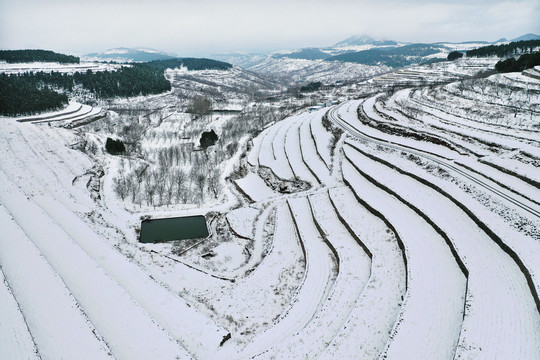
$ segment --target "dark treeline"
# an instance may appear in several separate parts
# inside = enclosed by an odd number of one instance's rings
[[[58,109],[64,106],[68,102],[68,98],[66,94],[60,94],[52,90],[46,86],[38,86],[34,78],[29,76],[21,76],[0,74],[0,113],[3,115],[28,115],[45,111]]]
[[[449,61],[453,61],[458,59],[462,57],[463,57],[463,53],[458,51],[453,51],[448,54],[447,59]]]
[[[56,109],[63,104],[67,103],[67,95],[75,85],[79,85],[91,92],[98,98],[104,99],[119,96],[124,97],[162,93],[171,89],[171,83],[165,79],[163,72],[145,64],[135,64],[130,67],[123,67],[116,71],[93,72],[89,70],[84,73],[64,74],[58,72],[44,73],[44,72],[3,75],[0,84],[0,94],[2,94],[2,101],[1,106],[2,114],[15,116],[36,113]],[[52,89],[61,90],[64,94],[57,93]]]
[[[532,54],[525,54],[519,57],[519,59],[511,58],[499,62],[494,66],[498,72],[515,72],[522,71],[526,69],[531,68],[535,66],[540,65],[540,52],[536,52]]]
[[[535,48],[540,46],[540,40],[529,40],[523,41],[512,42],[508,44],[496,45],[491,45],[467,51],[466,53],[468,57],[481,57],[492,56],[503,57],[522,54],[527,52],[531,53]]]
[[[156,69],[163,71],[169,69],[180,68],[182,65],[192,71],[212,69],[213,70],[227,70],[233,67],[231,64],[224,62],[210,59],[200,58],[176,58],[178,59],[163,60],[159,60],[148,62],[147,64],[152,67]]]
[[[67,102],[67,96],[73,90],[74,86],[79,85],[94,94],[96,98],[105,99],[116,97],[126,97],[142,95],[156,94],[171,90],[171,84],[165,77],[163,71],[168,68],[177,68],[182,65],[191,70],[203,70],[208,69],[227,70],[233,66],[224,62],[208,59],[186,58],[178,59],[153,61],[148,63],[136,63],[129,66],[124,66],[115,71],[93,72],[89,70],[72,74],[64,74],[53,71],[49,73],[43,72],[3,75],[0,83],[1,105],[1,114],[14,116],[31,114],[56,109]],[[79,63],[78,57],[60,54],[45,50],[2,50],[0,54],[0,59],[9,62],[19,62],[50,61],[68,63]]]
[[[80,59],[76,56],[66,55],[58,53],[48,50],[28,50],[0,50],[0,59],[9,63],[15,63],[22,62],[20,63],[33,62],[48,62],[71,63],[80,63]]]
[[[322,83],[320,82],[312,82],[300,88],[301,93],[302,92],[310,92],[319,90],[322,85]]]
[[[80,84],[85,88],[93,93],[99,98],[111,98],[117,96],[125,97],[141,95],[156,94],[171,90],[171,85],[169,81],[165,79],[163,72],[146,64],[134,64],[130,67],[123,67],[116,71],[93,72],[89,70],[83,74],[78,72],[73,75],[73,80],[75,84]]]

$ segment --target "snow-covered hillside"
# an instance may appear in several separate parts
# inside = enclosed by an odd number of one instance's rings
[[[280,92],[278,82],[235,67],[226,71],[167,70],[166,75],[173,83],[172,91],[159,95],[102,101],[102,108],[74,102],[62,111],[25,118],[0,118],[0,277],[0,358],[28,359],[540,359],[540,68],[517,73],[487,75],[494,59],[466,60],[411,67],[329,91],[325,95],[342,98],[340,105],[298,110],[299,99],[292,97],[257,103],[255,93],[271,96]],[[205,214],[211,234],[208,238],[150,244],[137,241],[143,218]],[[280,59],[295,79],[336,79],[344,68],[314,68],[307,74],[302,60]],[[207,96],[222,113],[184,112],[195,96]],[[106,137],[123,139],[129,152],[112,156],[103,149]],[[199,147],[200,133],[211,129],[219,136],[215,146]],[[347,70],[360,78],[386,69],[359,67]]]

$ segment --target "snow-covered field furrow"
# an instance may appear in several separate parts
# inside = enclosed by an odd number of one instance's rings
[[[70,121],[79,120],[88,116],[94,115],[100,112],[102,110],[99,108],[95,108],[91,106],[83,104],[80,110],[72,114],[66,115],[57,116],[46,120],[36,120],[31,123],[41,123],[61,121],[65,121],[72,120]]]
[[[68,105],[63,109],[57,111],[49,112],[37,115],[23,117],[17,118],[17,121],[22,122],[32,121],[36,121],[50,119],[62,116],[71,115],[69,114],[79,113],[82,109],[83,105],[79,103],[70,101]]]
[[[512,216],[519,216],[516,214],[510,215],[509,219],[505,219],[507,213],[511,214],[520,208],[513,210],[505,208],[512,204],[506,203],[501,217],[501,213],[493,211],[500,205],[496,205],[494,209],[479,201],[477,197],[470,197],[470,189],[464,189],[457,186],[451,181],[445,181],[441,178],[425,172],[422,168],[411,166],[409,161],[395,154],[387,153],[380,153],[375,155],[371,152],[370,157],[424,184],[429,186],[442,194],[465,212],[507,253],[517,262],[522,272],[526,275],[530,291],[534,295],[538,309],[540,302],[537,296],[540,292],[540,264],[538,260],[540,256],[540,246],[538,242],[538,232],[534,227],[540,220],[530,217],[530,213],[522,212],[522,219],[514,219],[518,224],[512,224]]]
[[[387,134],[371,127],[363,125],[358,118],[356,112],[348,111],[340,106],[337,110],[342,119],[345,123],[369,137],[376,139],[383,139],[392,144],[398,144],[405,147],[416,149],[420,151],[433,154],[437,154],[442,157],[452,159],[459,157],[460,154],[441,145],[434,144],[426,141],[420,141],[409,138],[405,138],[400,136]],[[357,100],[348,102],[348,109],[352,108],[356,109],[362,102]]]
[[[276,156],[274,150],[273,143],[276,136],[278,132],[283,126],[288,125],[286,122],[282,121],[270,127],[268,133],[264,137],[261,142],[261,146],[259,154],[259,165],[267,167],[272,169],[276,176],[280,177],[284,175],[281,170],[281,166],[276,161]],[[277,167],[274,171],[273,167]]]
[[[244,316],[249,316],[249,320],[256,324],[265,324],[262,330],[269,329],[282,313],[290,308],[293,295],[298,292],[305,270],[305,260],[288,206],[284,202],[277,205],[276,212],[275,227],[272,244],[267,255],[263,258],[262,262],[244,277],[239,277],[231,290],[230,299],[221,299],[219,306],[230,307]],[[259,342],[266,336],[264,332],[250,335],[252,343]],[[245,354],[245,352],[235,353],[228,349],[223,354],[228,354],[228,359],[243,358],[240,354]],[[234,337],[246,338],[245,335],[234,334]],[[241,301],[247,299],[250,301]]]
[[[429,113],[442,119],[447,119],[458,124],[468,125],[486,132],[499,133],[504,136],[528,139],[529,138],[535,139],[537,131],[526,130],[512,125],[513,115],[509,115],[505,118],[498,118],[496,122],[490,117],[490,113],[497,114],[492,107],[486,107],[484,116],[473,116],[466,111],[484,104],[475,101],[471,101],[458,97],[454,103],[449,100],[443,102],[429,95],[428,91],[424,89],[410,92],[409,100],[413,103],[424,111]],[[512,129],[510,134],[505,134],[506,129]]]
[[[529,359],[538,359],[540,355],[540,316],[526,279],[519,267],[510,256],[497,245],[471,218],[452,202],[434,190],[421,184],[415,180],[372,160],[356,151],[348,151],[349,155],[362,170],[422,211],[448,235],[469,272],[467,307],[455,358],[504,359],[512,358]],[[510,343],[504,340],[509,338],[515,339]]]
[[[3,138],[0,143],[4,153],[11,155],[2,157],[1,166],[12,179],[16,179],[18,187],[32,198],[42,208],[35,210],[43,214],[46,222],[55,222],[60,225],[53,227],[55,231],[69,237],[68,243],[75,241],[90,258],[90,262],[95,261],[107,272],[107,276],[115,280],[153,316],[152,322],[156,320],[180,341],[188,339],[194,353],[212,351],[219,342],[221,330],[204,316],[200,315],[180,298],[170,293],[152,280],[125,257],[109,245],[107,240],[101,238],[82,221],[76,213],[86,212],[90,206],[88,201],[84,202],[77,197],[77,202],[73,203],[74,195],[82,195],[71,188],[72,171],[68,162],[60,155],[57,160],[49,154],[67,152],[62,141],[41,142],[32,130],[38,131],[43,129],[28,124],[14,124],[14,128],[7,128],[9,136]],[[81,160],[84,156],[72,156],[72,162],[78,166],[85,163]],[[192,341],[193,334],[201,335],[196,342]],[[187,325],[182,322],[186,319],[192,319]],[[21,141],[20,137],[27,138],[27,142]],[[19,127],[23,133],[16,132]],[[84,203],[89,207],[80,207]]]
[[[535,153],[536,146],[540,141],[540,135],[530,132],[520,132],[516,129],[511,132],[475,121],[451,114],[441,110],[434,108],[433,102],[422,102],[415,98],[410,101],[418,107],[425,114],[420,114],[418,118],[428,125],[434,126],[441,130],[472,138],[487,144],[497,144],[502,147],[509,149],[519,148],[528,153]]]
[[[349,101],[347,105],[341,106],[331,110],[330,115],[333,121],[354,136],[361,138],[379,145],[383,145],[434,162],[453,174],[459,176],[480,186],[503,201],[508,202],[510,206],[519,208],[519,211],[525,211],[533,215],[539,213],[537,204],[511,190],[511,183],[500,185],[484,176],[480,176],[478,173],[456,165],[455,160],[467,159],[467,157],[454,152],[449,152],[448,148],[421,141],[408,141],[409,139],[387,134],[383,132],[375,132],[373,128],[364,125],[353,115],[347,109],[351,107],[356,107],[357,101]],[[535,181],[530,177],[536,177],[538,172],[531,169],[530,173],[527,178],[522,172],[524,168],[532,168],[532,165],[522,163],[520,167],[519,174],[516,174],[517,170],[508,165],[504,171],[521,178],[526,182],[535,185]],[[496,160],[515,164],[518,160],[496,158]],[[485,158],[479,160],[486,163],[492,159]],[[451,159],[446,158],[451,155]]]
[[[57,212],[58,218],[50,217],[36,202],[55,202],[41,195],[34,201],[28,199],[2,172],[0,175],[4,188],[10,192],[0,193],[0,200],[55,272],[60,276],[83,310],[109,347],[113,355],[118,358],[146,359],[159,354],[159,357],[173,359],[178,355],[189,359],[188,354],[158,325],[154,321],[144,309],[140,307],[118,283],[113,280],[95,260],[72,239],[56,221],[65,223],[67,219],[62,217],[63,213],[59,209],[60,204],[56,203],[50,208]],[[75,223],[73,230],[81,238],[91,241],[87,229],[78,229]],[[106,258],[102,251],[104,247],[97,242],[100,257]],[[155,296],[153,293],[146,296]],[[119,258],[124,258],[117,253]],[[31,324],[30,331],[34,328]]]
[[[385,216],[395,228],[405,246],[407,258],[408,274],[408,288],[399,317],[393,329],[384,354],[384,358],[397,359],[404,353],[411,354],[411,358],[428,359],[447,359],[453,356],[459,337],[462,322],[466,291],[466,279],[444,239],[423,219],[413,210],[363,177],[349,161],[343,161],[343,175],[359,196]],[[358,157],[347,149],[346,154],[355,165],[362,166]]]
[[[39,356],[43,359],[110,359],[108,346],[101,338],[100,334],[95,333],[95,328],[82,311],[64,281],[54,270],[39,250],[32,242],[23,229],[24,223],[19,223],[12,216],[5,206],[6,200],[4,194],[1,199],[0,214],[0,222],[3,228],[3,234],[0,238],[0,265],[35,342]],[[14,344],[18,349],[7,347],[2,349],[2,357],[7,356],[6,359],[15,359],[27,357],[32,358],[33,346],[29,337],[29,333],[24,334],[23,324],[19,323],[13,324],[14,331],[10,336],[22,335],[20,339],[21,343]],[[0,178],[5,189],[7,179],[1,171]],[[22,352],[13,357],[7,355],[14,350],[21,350]],[[7,309],[8,304],[2,303],[2,307]],[[19,205],[25,205],[24,201]],[[2,322],[8,319],[2,318]]]
[[[322,118],[326,112],[326,108],[325,111],[320,113],[316,113],[319,115],[311,118],[310,124],[310,129],[311,133],[314,138],[318,154],[322,158],[326,165],[329,170],[332,164],[332,159],[330,149],[331,144],[332,140],[332,134],[325,129],[322,123]]]
[[[492,132],[475,127],[469,126],[471,133],[466,133],[464,129],[468,127],[462,124],[455,124],[445,118],[435,117],[423,107],[416,107],[409,99],[412,89],[405,89],[397,92],[387,99],[384,106],[379,101],[375,105],[380,111],[390,118],[397,120],[400,124],[408,127],[417,128],[421,131],[427,131],[447,140],[474,153],[488,153],[469,141],[468,136],[480,135],[476,138],[481,140],[485,143],[489,141],[481,137],[486,134],[492,134]],[[422,123],[431,126],[435,130],[426,129],[418,126]],[[405,115],[404,112],[409,112],[409,115]]]
[[[534,143],[526,143],[513,139],[503,139],[500,135],[495,136],[492,134],[486,136],[481,134],[479,136],[475,135],[475,129],[465,130],[452,125],[447,125],[445,121],[424,115],[418,115],[418,119],[421,119],[426,124],[434,127],[433,131],[436,135],[462,147],[478,155],[486,156],[492,154],[488,151],[483,149],[469,139],[475,139],[487,144],[498,144],[504,148],[526,149],[524,151],[530,153],[533,148],[535,148]],[[487,166],[470,157],[463,157],[455,164],[463,166],[496,182],[500,185],[538,203],[540,201],[537,188],[518,177],[498,170],[493,167]],[[387,107],[381,109],[389,116],[393,117],[402,124],[407,124],[411,120],[394,109]],[[406,94],[411,89],[407,89],[396,93],[400,99],[407,98]],[[512,167],[524,167],[527,165],[514,161]],[[453,137],[456,135],[468,141],[463,141]],[[392,100],[388,100],[387,106],[391,106]],[[417,131],[415,126],[410,126],[411,130]],[[528,174],[535,173],[532,171],[524,171]],[[485,157],[483,161],[487,161],[490,159]],[[421,128],[420,132],[426,131]],[[445,135],[447,132],[452,135]],[[500,161],[495,158],[495,162]]]
[[[253,201],[263,201],[270,198],[274,197],[278,194],[268,187],[262,178],[256,173],[250,172],[243,179],[234,180],[236,184],[244,195],[248,197]]]
[[[350,315],[370,276],[371,260],[361,246],[357,243],[338,218],[327,194],[321,193],[309,196],[316,222],[325,234],[326,239],[335,250],[339,260],[339,271],[331,291],[323,305],[308,325],[300,331],[287,339],[276,348],[268,352],[267,356],[295,359],[307,358],[312,359],[322,352],[340,330]],[[326,329],[322,333],[320,329]],[[313,267],[319,264],[312,264]]]
[[[494,168],[498,170],[506,172],[513,176],[518,178],[528,183],[537,188],[540,188],[540,172],[538,167],[533,164],[526,164],[517,160],[509,158],[501,157],[496,157],[492,156],[480,159],[480,163],[481,162]]]
[[[372,262],[370,278],[361,293],[343,326],[321,355],[321,359],[342,359],[349,358],[351,354],[360,359],[376,359],[383,351],[399,312],[402,300],[405,295],[406,272],[401,251],[394,235],[381,220],[370,213],[356,201],[353,193],[346,187],[330,189],[330,197],[339,214],[349,226],[356,235],[369,249],[372,254]]]
[[[512,190],[517,194],[540,205],[540,193],[537,188],[517,177],[507,173],[500,171],[493,167],[471,159],[460,159],[456,164],[470,169],[482,176],[484,176],[494,181],[500,185]]]
[[[319,181],[308,168],[303,159],[299,139],[299,129],[302,124],[303,123],[299,121],[290,127],[285,137],[285,152],[295,175],[300,179],[308,182],[314,185],[321,183]]]
[[[258,166],[259,164],[259,159],[261,147],[263,140],[268,134],[271,128],[267,128],[261,132],[258,136],[253,139],[253,145],[247,157],[247,160],[250,165],[254,166]]]
[[[299,116],[292,116],[282,121],[282,125],[281,125],[272,142],[272,150],[275,156],[274,162],[271,164],[272,171],[282,179],[294,179],[294,174],[289,164],[285,151],[284,145],[285,141],[285,137],[290,127],[292,126],[303,117],[306,115],[303,114]],[[262,151],[269,151],[267,148]]]
[[[47,201],[37,201],[56,223],[65,223],[62,228],[90,257],[100,265],[110,278],[114,280],[150,315],[154,322],[158,324],[196,357],[209,357],[215,351],[225,331],[206,316],[196,311],[180,297],[161,286],[146,274],[137,266],[129,261],[120,253],[110,247],[81,220],[74,214],[68,211],[51,199]]]
[[[415,133],[420,136],[425,136],[439,139],[448,145],[447,146],[462,150],[465,149],[465,153],[469,152],[478,156],[483,156],[489,154],[486,149],[473,145],[469,139],[458,132],[447,131],[448,126],[443,124],[438,121],[427,118],[423,115],[418,115],[414,117],[408,117],[394,108],[388,108],[389,105],[383,106],[382,102],[376,101],[374,105],[378,113],[382,114],[377,121],[378,124],[383,123],[397,130],[403,129],[407,131]],[[388,104],[392,100],[387,100]],[[389,119],[384,119],[385,116]]]
[[[328,168],[322,159],[318,154],[315,142],[311,134],[310,127],[310,123],[314,117],[322,116],[318,113],[314,113],[303,121],[299,129],[299,139],[302,157],[305,163],[322,183],[326,185],[331,185],[336,182],[332,178]]]
[[[0,348],[2,352],[2,356],[8,359],[23,359],[27,360],[34,359],[39,359],[36,346],[20,308],[9,287],[2,271],[0,270],[0,307]],[[0,206],[0,223],[5,224],[9,223],[4,208]],[[21,241],[20,239],[9,238],[9,241]],[[0,266],[3,266],[2,258],[0,256]]]
[[[248,356],[253,356],[265,352],[270,348],[278,345],[303,329],[310,323],[323,306],[334,283],[334,261],[333,256],[321,237],[313,221],[309,204],[308,198],[295,198],[288,201],[292,213],[305,251],[306,261],[306,272],[301,287],[296,295],[290,308],[282,314],[275,325],[264,332],[245,348],[244,353]]]
[[[88,195],[76,190],[72,184],[74,177],[83,174],[91,166],[91,162],[83,155],[77,154],[72,150],[66,148],[64,140],[59,136],[52,136],[49,141],[43,141],[46,135],[40,134],[40,130],[46,132],[50,129],[43,130],[31,124],[19,124],[15,122],[6,122],[0,125],[2,132],[0,139],[0,151],[7,156],[0,157],[0,167],[10,178],[17,179],[16,185],[29,195],[52,194],[56,199],[72,209],[82,212],[89,211],[92,202]],[[63,153],[65,155],[51,155]]]

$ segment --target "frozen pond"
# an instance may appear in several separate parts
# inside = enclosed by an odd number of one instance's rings
[[[140,242],[145,243],[151,243],[167,241],[191,239],[196,238],[206,238],[209,234],[205,218],[203,215],[193,216],[169,218],[142,220],[141,227]]]

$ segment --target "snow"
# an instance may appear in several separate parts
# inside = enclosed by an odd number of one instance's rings
[[[82,107],[82,105],[74,101],[70,101],[68,105],[65,108],[58,111],[48,112],[28,117],[21,117],[16,119],[21,122],[27,121],[42,120],[46,119],[74,113],[80,111]]]
[[[90,157],[70,147],[84,139],[100,140],[103,135],[33,123],[59,119],[67,123],[98,114],[101,108],[72,103],[66,109],[25,120],[2,118],[0,128],[0,222],[6,235],[0,238],[0,347],[5,358],[243,359],[247,358],[400,359],[404,357],[432,359],[540,359],[540,318],[535,297],[540,291],[539,200],[537,188],[517,175],[538,181],[538,130],[527,117],[533,118],[538,105],[538,81],[517,73],[470,80],[473,86],[461,92],[457,83],[372,96],[389,84],[459,79],[492,66],[494,60],[470,60],[406,68],[349,89],[351,97],[369,93],[368,99],[347,101],[338,106],[313,112],[300,111],[266,128],[253,141],[253,147],[246,157],[247,134],[238,141],[238,152],[218,165],[225,175],[239,169],[248,175],[231,183],[222,178],[223,193],[211,200],[169,207],[128,206],[113,192],[113,179],[131,159],[98,153]],[[212,236],[189,243],[140,244],[136,238],[142,215],[178,216],[206,213],[214,230]],[[155,126],[145,132],[141,146],[146,151],[190,143],[207,127],[220,131],[231,115],[191,124],[189,117],[173,109],[148,120]],[[178,87],[193,83],[187,76],[230,87],[254,79],[235,67],[229,71],[167,72]],[[201,83],[195,92],[187,88],[175,94],[115,100],[115,107],[144,104],[164,108],[172,96],[203,91],[212,85]],[[304,76],[307,68],[333,81],[342,73],[318,62],[282,61],[293,76]],[[287,181],[282,184],[310,182],[312,187],[297,185],[292,193],[279,193],[266,184],[265,167]],[[454,144],[457,149],[379,130],[376,123]],[[334,139],[321,123],[327,109],[330,121],[346,130],[331,156],[329,146]],[[529,99],[532,109],[517,110],[516,121],[498,86],[515,88],[510,100],[516,103]],[[92,199],[86,185],[91,178],[99,188]],[[237,96],[226,103],[236,107],[245,100]],[[109,126],[122,119],[112,113]],[[100,168],[106,173],[102,178],[92,174]],[[179,135],[192,130],[188,140]],[[261,66],[278,67],[279,61]],[[220,346],[228,333],[232,337]]]
[[[255,219],[259,216],[260,212],[259,210],[254,208],[248,207],[238,208],[227,213],[226,217],[229,224],[235,233],[243,237],[248,238],[252,238],[254,234],[254,229]]]
[[[107,359],[109,350],[99,335],[94,334],[95,329],[93,324],[78,307],[77,300],[66,286],[62,278],[54,270],[21,226],[25,226],[12,217],[5,203],[7,195],[3,190],[1,199],[0,216],[4,235],[0,239],[0,261],[1,267],[29,327],[41,358],[70,358]],[[27,357],[31,348],[30,340],[26,335],[26,344],[21,344],[25,352],[20,354]],[[3,172],[0,175],[4,189],[13,187],[7,180]],[[21,207],[27,204],[25,199],[18,203],[22,212],[28,209]],[[15,201],[21,201],[18,195],[14,193]],[[22,327],[19,322],[19,332]],[[2,307],[9,305],[2,303]],[[8,351],[13,350],[8,347]]]
[[[317,152],[323,160],[328,168],[330,168],[332,162],[329,148],[331,144],[332,135],[323,127],[322,122],[322,116],[317,116],[310,122],[311,132],[315,139],[315,144],[317,148]]]
[[[370,213],[355,200],[351,190],[345,187],[330,189],[330,196],[339,213],[368,248],[372,255],[369,280],[358,298],[345,323],[321,356],[322,359],[329,359],[346,358],[353,354],[359,358],[377,358],[383,351],[401,305],[401,300],[405,294],[405,280],[406,276],[402,254],[394,235],[381,220]]]
[[[201,314],[195,311],[180,298],[161,287],[91,229],[79,217],[84,208],[92,208],[91,200],[71,185],[73,177],[84,172],[84,157],[74,151],[71,160],[62,160],[62,154],[68,154],[64,139],[59,139],[55,129],[38,127],[30,124],[18,124],[12,121],[2,123],[3,144],[6,152],[15,150],[4,144],[22,145],[16,155],[2,158],[2,170],[9,170],[10,175],[2,174],[3,190],[0,195],[2,203],[17,221],[34,244],[54,270],[51,274],[60,274],[63,281],[83,309],[98,333],[102,336],[115,357],[146,358],[158,355],[164,358],[190,358],[188,354],[172,337],[184,342],[195,334],[199,334],[199,342],[188,342],[187,347],[199,356],[206,351],[215,351],[221,337],[219,328]],[[89,358],[100,358],[100,344],[94,345],[81,334],[81,330],[73,330],[74,325],[63,325],[62,321],[57,320],[59,326],[64,326],[77,340],[72,341],[78,351],[86,347]],[[51,290],[41,290],[35,285],[27,284],[27,288],[51,293],[51,299],[58,298],[60,309],[75,308],[60,301],[61,295],[57,295]],[[62,347],[59,343],[51,342],[51,359],[65,356],[58,352]],[[38,334],[34,334],[40,354],[48,352],[47,347],[40,342]],[[16,186],[13,182],[21,169],[26,178]],[[41,155],[55,161],[49,169],[40,159]],[[32,140],[26,145],[17,137],[24,134]],[[8,280],[12,276],[5,265],[3,269]],[[59,318],[78,319],[73,315],[60,315]],[[33,133],[41,133],[40,138],[32,138]],[[90,328],[87,337],[95,338]],[[30,297],[28,306],[35,306]],[[152,335],[151,343],[145,337]],[[78,357],[68,353],[67,358]],[[66,335],[62,341],[72,338]],[[9,242],[16,245],[20,242]]]
[[[309,199],[316,220],[320,225],[324,232],[325,241],[333,246],[337,255],[339,271],[329,294],[317,313],[306,327],[289,338],[274,351],[270,350],[268,355],[279,357],[298,358],[314,358],[324,350],[327,345],[336,335],[350,315],[369,278],[371,261],[369,257],[362,248],[355,241],[338,219],[326,193],[310,195]],[[308,262],[308,266],[314,266],[314,264]],[[321,333],[319,329],[326,329]],[[311,249],[306,249],[307,253]]]
[[[94,72],[109,71],[113,71],[118,69],[122,66],[126,66],[127,65],[109,64],[93,62],[82,62],[78,64],[59,63],[49,62],[19,63],[4,63],[0,62],[0,73],[11,74],[16,74],[28,72],[37,72],[41,71],[46,72],[50,72],[54,71],[64,73],[72,74],[76,72],[86,72],[88,69]]]
[[[312,174],[303,159],[302,154],[300,143],[299,134],[299,130],[302,124],[301,118],[299,121],[295,122],[295,124],[289,128],[285,138],[285,150],[292,169],[296,177],[300,179],[308,182],[315,185],[319,183],[318,179]]]
[[[256,174],[250,172],[247,176],[241,179],[235,180],[235,182],[240,189],[251,199],[254,201],[262,201],[276,196],[277,194],[265,184],[264,180],[263,180]]]
[[[325,111],[326,110],[320,110],[311,114],[307,119],[303,121],[299,129],[299,142],[301,149],[302,157],[305,163],[314,175],[315,174],[319,182],[329,185],[333,182],[328,168],[322,159],[318,154],[314,140],[311,133],[310,126],[311,121],[315,118],[322,117]]]
[[[3,304],[0,307],[0,346],[4,357],[11,359],[38,359],[34,342],[32,336],[29,332],[28,326],[12,293],[9,288],[3,273],[0,270],[0,304]],[[4,208],[0,214],[5,214]]]
[[[405,352],[415,358],[451,358],[458,340],[462,321],[467,279],[461,271],[444,239],[424,220],[416,214],[414,210],[360,176],[351,165],[345,162],[343,166],[344,177],[350,182],[358,195],[377,210],[386,216],[395,228],[405,247],[408,267],[408,288],[400,314],[390,337],[385,354],[389,359],[397,359]],[[369,174],[374,174],[374,169],[367,168],[370,160],[345,148],[346,157],[354,164]],[[446,320],[440,321],[441,316]]]
[[[283,313],[274,326],[270,328],[254,340],[243,351],[248,356],[253,356],[265,352],[268,348],[279,344],[307,326],[320,309],[324,300],[328,295],[334,282],[330,274],[333,272],[333,262],[332,255],[322,240],[311,218],[310,206],[307,199],[289,199],[289,204],[299,230],[300,240],[305,250],[306,272],[300,289],[290,307]]]
[[[377,164],[368,158],[355,153],[353,158],[355,164],[397,193],[430,217],[451,239],[460,257],[469,271],[467,293],[467,308],[463,322],[456,358],[467,358],[475,356],[488,359],[517,357],[522,358],[533,358],[537,354],[540,337],[540,318],[525,278],[516,263],[500,248],[457,206],[433,190],[382,165]],[[444,289],[439,288],[430,298],[441,293],[450,286],[449,281],[460,279],[457,275],[438,275],[437,280],[445,278]],[[425,343],[425,337],[415,343],[409,339],[406,344],[412,345],[414,351],[419,351]],[[419,249],[416,254],[426,253],[423,264],[434,257],[434,252]],[[461,315],[454,318],[454,334],[459,334],[459,325],[461,318]],[[440,306],[438,311],[445,311],[445,324],[452,324],[445,306]],[[396,213],[396,208],[384,212],[390,216],[395,214],[402,218],[403,212]],[[418,334],[419,329],[414,332],[400,331],[397,335]],[[454,310],[463,309],[463,302],[454,304]],[[516,340],[510,344],[504,341],[511,336]],[[390,343],[389,357],[392,353],[392,346],[397,338]],[[414,296],[414,288],[411,280],[410,293]],[[447,355],[453,353],[453,347],[448,349]],[[421,319],[422,315],[418,314],[412,319]],[[456,288],[451,294],[461,294]],[[405,307],[406,312],[410,302],[408,298]],[[391,223],[400,224],[397,219]],[[453,338],[447,334],[446,340]],[[436,343],[437,338],[428,343]],[[467,239],[475,239],[474,243]],[[415,231],[419,228],[413,225]],[[394,357],[399,356],[399,350]],[[445,298],[451,297],[448,293]]]

